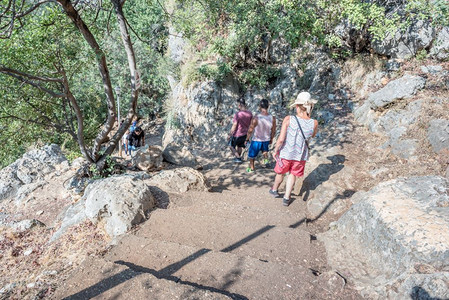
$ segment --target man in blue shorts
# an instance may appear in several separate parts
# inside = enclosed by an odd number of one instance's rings
[[[267,164],[269,162],[268,158],[268,154],[269,144],[271,144],[275,135],[276,129],[276,121],[275,117],[269,114],[268,111],[269,104],[268,100],[264,99],[259,102],[259,109],[260,113],[255,116],[252,120],[247,134],[246,143],[250,140],[253,133],[254,132],[248,153],[248,157],[250,161],[250,164],[246,171],[250,173],[254,172],[255,168],[254,163],[257,156],[261,150],[264,158],[264,164]]]

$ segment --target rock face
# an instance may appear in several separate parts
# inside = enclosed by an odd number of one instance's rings
[[[419,145],[417,139],[407,139],[403,137],[408,132],[408,127],[416,121],[420,115],[423,101],[419,100],[408,103],[404,108],[390,108],[384,113],[377,111],[401,100],[412,97],[416,92],[424,87],[426,82],[423,77],[406,75],[389,83],[383,88],[369,95],[368,99],[362,105],[355,109],[354,116],[357,121],[367,126],[370,131],[384,134],[388,137],[388,141],[381,148],[391,147],[391,151],[396,155],[402,158],[412,160],[416,159],[415,152]]]
[[[400,99],[408,98],[416,94],[416,92],[424,87],[426,82],[424,78],[417,76],[406,75],[402,77],[389,83],[383,88],[369,96],[368,101],[370,104],[370,108],[376,110],[374,109],[382,108]]]
[[[162,162],[163,160],[161,147],[157,146],[151,146],[145,145],[147,146],[141,148],[133,154],[132,162],[134,166],[143,171],[148,171],[154,169],[158,169],[162,167]]]
[[[164,170],[145,182],[149,185],[157,186],[161,189],[166,192],[183,193],[189,190],[204,191],[209,190],[209,185],[205,177],[200,172],[188,167],[181,168],[172,170]]]
[[[435,29],[429,24],[423,21],[419,20],[415,22],[403,32],[400,28],[395,34],[391,34],[381,41],[374,41],[372,46],[375,52],[395,58],[405,59],[415,56],[417,52],[430,46],[435,37],[436,33]]]
[[[441,60],[447,59],[449,56],[449,27],[444,27],[439,31],[430,51],[430,56],[438,59]]]
[[[355,283],[361,289],[363,297],[387,297],[393,299],[406,298],[415,293],[420,293],[417,287],[429,293],[431,297],[445,299],[449,297],[449,283],[447,279],[449,275],[449,183],[445,178],[434,176],[397,179],[380,184],[367,192],[359,192],[353,195],[352,200],[355,204],[325,233],[318,237],[325,243],[329,263],[342,274]]]
[[[148,185],[139,176],[123,175],[110,177],[105,179],[95,181],[88,185],[81,200],[68,208],[64,214],[61,227],[54,235],[52,240],[56,239],[69,227],[80,223],[88,218],[95,224],[102,223],[109,236],[115,237],[124,233],[129,230],[132,226],[146,220],[148,212],[155,207],[155,200]]]
[[[449,150],[449,120],[439,119],[430,121],[430,126],[428,130],[428,139],[432,146],[434,152],[438,153],[444,149]]]
[[[47,145],[39,149],[30,151],[23,155],[24,156],[0,171],[0,201],[10,197],[15,197],[20,189],[31,190],[24,187],[26,185],[34,183],[38,181],[43,180],[44,176],[54,171],[58,168],[61,168],[60,164],[65,163],[65,166],[69,166],[67,160],[58,145],[52,144],[54,145]]]

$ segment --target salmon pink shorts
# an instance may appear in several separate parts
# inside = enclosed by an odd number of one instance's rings
[[[281,166],[278,160],[274,169],[274,171],[278,174],[284,174],[289,172],[293,175],[297,177],[300,177],[304,175],[304,172],[306,161],[287,160],[281,158]]]

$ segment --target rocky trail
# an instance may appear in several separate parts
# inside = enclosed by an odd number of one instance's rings
[[[328,147],[339,142],[327,140],[327,136],[335,136],[336,128],[331,132],[323,132],[314,147],[314,155],[307,166],[306,177],[297,183],[292,203],[287,207],[282,206],[282,198],[274,198],[268,192],[274,176],[272,166],[262,167],[256,161],[256,173],[250,174],[245,173],[246,163],[240,164],[233,163],[228,153],[198,150],[204,174],[211,184],[211,192],[190,191],[182,194],[165,194],[158,198],[159,202],[169,203],[168,207],[157,209],[151,213],[150,218],[121,239],[104,256],[87,259],[57,290],[54,299],[144,299],[219,299],[223,298],[242,299],[353,299],[361,298],[342,276],[328,267],[323,243],[317,240],[316,234],[328,228],[328,224],[347,208],[346,201],[354,192],[349,185],[355,181],[351,178],[341,179],[354,173],[344,148],[345,142],[335,147]],[[328,188],[327,195],[332,199],[322,202],[316,193],[322,185]],[[340,132],[340,137],[344,140],[345,132]]]

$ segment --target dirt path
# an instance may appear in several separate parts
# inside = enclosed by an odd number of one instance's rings
[[[203,172],[212,185],[212,192],[190,192],[180,195],[170,194],[168,208],[155,210],[148,220],[122,239],[104,256],[90,259],[59,287],[54,297],[58,299],[112,299],[219,299],[223,298],[244,299],[356,299],[361,298],[340,275],[329,269],[326,262],[326,253],[316,234],[327,229],[330,222],[337,219],[349,206],[346,200],[353,194],[354,171],[344,145],[348,143],[347,136],[353,128],[346,126],[339,132],[337,128],[324,132],[314,146],[314,153],[307,166],[305,179],[298,182],[292,204],[286,208],[282,204],[282,198],[274,198],[267,192],[274,177],[272,167],[262,168],[256,163],[256,172],[250,175],[245,172],[248,163],[239,164],[233,163],[228,152],[202,149],[197,152],[204,168]],[[309,204],[318,199],[323,187],[330,193],[321,210],[311,214]],[[334,140],[338,133],[340,141]]]

